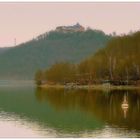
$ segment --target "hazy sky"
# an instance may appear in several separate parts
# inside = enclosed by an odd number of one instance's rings
[[[140,3],[0,3],[0,47],[9,46],[14,45],[14,38],[16,38],[18,44],[24,42],[33,38],[40,34],[55,28],[56,26],[63,25],[72,25],[78,22],[82,25],[86,27],[90,26],[91,28],[96,29],[101,29],[106,33],[110,33],[114,31],[118,34],[123,33],[127,33],[131,30],[135,31],[140,29]]]

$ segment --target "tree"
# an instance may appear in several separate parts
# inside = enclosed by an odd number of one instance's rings
[[[38,70],[35,75],[35,80],[37,85],[41,85],[42,84],[43,76],[43,71],[39,70]]]
[[[60,84],[64,84],[66,82],[70,82],[74,81],[74,79],[76,72],[76,68],[74,64],[72,64],[65,62],[61,62],[63,63],[57,63],[53,65],[52,66],[50,69],[46,70],[45,75],[46,75],[46,79],[51,82],[59,83]]]

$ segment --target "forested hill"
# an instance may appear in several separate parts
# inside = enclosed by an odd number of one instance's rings
[[[134,80],[132,81],[140,80],[140,31],[139,31],[132,34],[121,36],[116,37],[112,39],[109,42],[106,47],[100,50],[91,57],[90,58],[85,60],[79,64],[79,67],[81,74],[82,72],[87,73],[91,73],[94,78],[94,79],[115,80],[127,80],[125,81]],[[86,66],[86,70],[85,68]]]
[[[66,32],[68,33],[52,31],[48,33],[43,34],[34,39],[10,49],[1,54],[0,55],[0,79],[33,79],[34,77],[35,72],[40,69],[44,69],[48,68],[53,64],[57,62],[66,61],[74,63],[80,62],[81,61],[98,50],[106,46],[107,42],[110,40],[111,36],[105,34],[104,32],[96,30],[85,30],[87,31],[79,32]]]
[[[106,47],[103,48],[98,51],[92,56],[89,57],[83,61],[76,65],[71,64],[67,62],[68,63],[59,63],[55,64],[50,68],[44,71],[37,71],[36,75],[35,76],[36,82],[38,85],[42,84],[42,81],[48,81],[48,83],[64,84],[65,83],[77,82],[80,84],[100,84],[100,83],[109,81],[113,84],[118,85],[140,85],[140,31],[137,32],[132,34],[120,36],[117,36],[113,38],[107,43]]]
[[[3,47],[1,48],[0,46],[0,54],[3,53],[9,49],[11,48],[9,47]]]

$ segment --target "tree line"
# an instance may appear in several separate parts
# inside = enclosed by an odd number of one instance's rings
[[[51,68],[43,71],[41,70],[36,73],[36,79],[37,83],[41,84],[43,80],[45,83],[45,81],[56,84],[56,83],[63,84],[69,82],[76,82],[80,84],[99,83],[97,82],[104,81],[124,81],[128,84],[140,80],[140,31],[137,32],[133,33],[132,33],[128,35],[116,36],[111,39],[108,43],[105,48],[103,48],[98,51],[94,55],[89,57],[81,62],[77,64],[68,63],[66,62],[62,62],[54,64]]]

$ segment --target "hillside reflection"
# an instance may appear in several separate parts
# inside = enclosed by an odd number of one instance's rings
[[[92,91],[84,90],[70,90],[66,91],[61,89],[37,89],[36,94],[36,96],[39,102],[48,102],[53,108],[59,112],[62,111],[76,110],[86,113],[87,115],[94,116],[99,119],[111,125],[123,126],[129,129],[134,128],[140,129],[140,91],[126,91],[124,90],[120,91],[116,90],[108,92],[98,91],[100,90],[96,91],[90,90]],[[124,100],[124,96],[127,96],[127,103],[130,107],[126,109],[122,107],[122,104]]]

